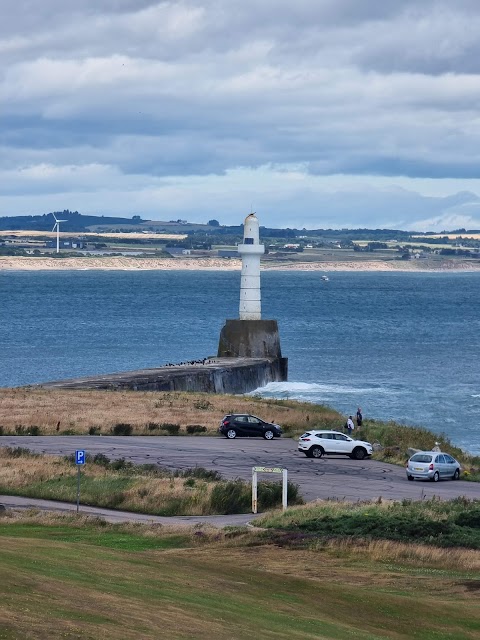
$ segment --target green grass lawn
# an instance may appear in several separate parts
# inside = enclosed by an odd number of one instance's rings
[[[426,638],[437,640],[479,638],[480,628],[480,593],[471,571],[463,565],[452,570],[436,571],[427,563],[378,562],[365,553],[357,555],[328,548],[314,550],[282,548],[273,544],[254,531],[214,532],[199,529],[174,531],[160,527],[108,525],[97,519],[52,516],[42,517],[1,518],[0,524],[0,640],[76,638],[128,640],[134,638],[203,639],[311,639],[366,640]]]

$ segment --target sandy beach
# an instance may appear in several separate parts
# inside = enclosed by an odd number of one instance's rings
[[[60,258],[5,256],[0,256],[0,271],[51,270],[193,270],[228,271],[241,269],[241,259],[207,258],[140,258],[120,256],[110,257]],[[324,262],[281,262],[262,262],[262,270],[317,271],[328,272],[351,271],[424,272],[441,271],[480,271],[480,262],[465,262],[446,260],[442,262],[428,263],[419,260],[403,261],[386,261],[364,260],[366,261]]]

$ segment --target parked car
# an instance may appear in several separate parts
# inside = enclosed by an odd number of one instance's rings
[[[248,414],[228,414],[222,420],[218,431],[230,439],[234,439],[238,436],[262,436],[267,440],[271,440],[275,437],[280,437],[282,433],[282,428],[278,425],[273,423],[269,423],[255,416]]]
[[[406,468],[406,474],[409,481],[416,479],[425,479],[437,482],[441,479],[448,478],[455,480],[459,480],[461,469],[460,463],[450,455],[445,453],[432,451],[421,451],[416,453],[408,460]]]
[[[373,453],[373,449],[371,444],[360,440],[356,440],[340,432],[323,430],[313,430],[303,434],[299,439],[298,445],[298,449],[308,457],[320,458],[325,455],[340,454],[345,454],[351,458],[361,460]]]

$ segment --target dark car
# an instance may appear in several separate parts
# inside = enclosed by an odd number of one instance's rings
[[[276,424],[269,423],[255,416],[247,414],[228,414],[222,420],[218,431],[230,439],[234,439],[238,436],[262,436],[267,440],[271,440],[275,437],[280,437],[282,432],[281,427]]]

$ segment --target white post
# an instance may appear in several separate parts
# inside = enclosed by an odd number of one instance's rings
[[[266,467],[252,467],[252,512],[256,515],[258,507],[258,501],[257,497],[258,489],[257,474],[258,472],[267,473],[282,473],[282,509],[287,510],[288,487],[287,474],[287,469]]]
[[[244,222],[244,235],[243,244],[239,244],[237,250],[242,259],[242,264],[241,281],[239,314],[240,320],[261,320],[261,314],[260,269],[260,257],[264,254],[265,250],[264,245],[261,245],[259,239],[259,223],[255,214],[251,213],[246,218]]]
[[[257,512],[257,472],[255,468],[252,468],[252,513],[256,514]]]
[[[59,226],[57,222],[57,231],[56,248],[56,253],[59,253]]]
[[[287,508],[288,494],[288,489],[287,470],[285,467],[282,472],[282,509],[285,511]]]

